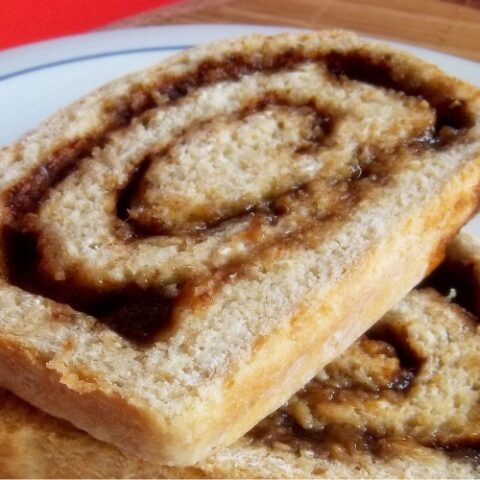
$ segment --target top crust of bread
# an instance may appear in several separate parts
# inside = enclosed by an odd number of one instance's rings
[[[235,440],[279,406],[376,321],[442,259],[444,246],[476,209],[480,170],[480,103],[478,91],[411,56],[380,45],[367,43],[346,32],[317,32],[266,37],[252,36],[205,46],[177,55],[153,68],[108,84],[55,115],[33,132],[0,152],[0,207],[3,232],[3,277],[0,287],[0,383],[29,402],[133,454],[167,464],[190,465]],[[145,343],[131,319],[150,321],[166,316],[169,324]],[[18,244],[32,248],[34,274],[18,259]]]
[[[479,478],[477,436],[480,420],[477,411],[480,398],[477,387],[479,381],[480,339],[478,308],[472,314],[451,301],[478,296],[480,257],[480,246],[477,239],[461,233],[451,244],[447,260],[437,272],[445,274],[446,267],[453,276],[455,291],[446,297],[431,288],[412,291],[342,355],[331,363],[281,408],[228,448],[191,467],[175,468],[150,463],[124,454],[113,446],[97,441],[87,434],[30,406],[7,392],[0,392],[0,477],[25,478],[159,478]]]

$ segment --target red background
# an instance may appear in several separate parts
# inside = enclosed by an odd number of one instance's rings
[[[152,9],[165,4],[172,3],[179,0],[26,0],[0,0],[0,50],[22,44],[64,35],[79,33],[96,28],[118,19],[146,10]]]

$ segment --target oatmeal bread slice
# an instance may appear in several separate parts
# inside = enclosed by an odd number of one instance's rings
[[[0,383],[26,401],[136,456],[171,465],[190,465],[235,441],[281,405],[314,376],[319,369],[341,353],[441,261],[445,246],[477,207],[480,178],[480,100],[478,90],[409,55],[342,31],[244,37],[194,49],[176,56],[155,67],[113,82],[60,111],[37,129],[0,152],[0,213],[2,274],[0,284]]]
[[[177,468],[155,465],[124,454],[113,446],[98,441],[89,435],[28,405],[5,391],[0,394],[0,476],[39,478],[72,477],[107,478],[145,477],[222,478],[479,478],[480,385],[480,332],[478,308],[469,312],[457,305],[456,301],[467,302],[479,296],[478,285],[465,269],[455,270],[457,264],[480,268],[480,243],[462,234],[453,244],[447,262],[428,280],[429,288],[412,291],[342,355],[327,366],[285,405],[260,423],[234,444],[191,467]],[[449,290],[447,297],[432,289]]]

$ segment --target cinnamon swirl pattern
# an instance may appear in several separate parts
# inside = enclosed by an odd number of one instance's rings
[[[172,416],[184,422],[177,401],[200,401],[199,420],[214,408],[223,420],[240,406],[232,398],[258,381],[257,366],[275,384],[274,374],[289,377],[285,389],[267,398],[259,384],[243,397],[238,426],[218,437],[218,419],[211,415],[195,447],[161,446],[165,461],[189,463],[212,450],[212,443],[231,442],[291,395],[321,366],[354,340],[440,260],[443,243],[465,222],[477,204],[476,186],[480,183],[479,99],[476,90],[417,60],[384,47],[373,47],[345,33],[327,33],[244,38],[184,53],[154,68],[110,84],[57,114],[40,128],[0,154],[3,175],[0,179],[3,274],[3,333],[8,342],[25,341],[72,392],[82,388],[131,399],[161,420],[160,430],[174,430],[181,441],[190,436],[191,427],[175,425]],[[95,416],[83,411],[79,419],[69,399],[56,412],[98,436],[136,450],[135,442],[113,435],[114,425],[99,427]],[[158,434],[150,447],[140,446],[143,455],[158,456]],[[29,326],[18,320],[34,303],[37,307]],[[15,382],[6,366],[0,380],[15,390]],[[238,373],[250,371],[251,378],[238,381]],[[38,389],[16,393],[36,396]],[[401,255],[409,265],[405,270],[399,263]],[[314,312],[322,318],[318,324],[311,320]],[[352,320],[358,304],[362,316]]]
[[[289,48],[270,54],[233,52],[221,59],[203,59],[185,72],[158,75],[153,85],[131,85],[126,93],[105,103],[101,116],[107,120],[96,131],[62,142],[40,156],[11,182],[5,194],[9,220],[4,226],[8,280],[27,290],[44,294],[107,321],[113,328],[135,340],[150,339],[169,319],[174,301],[188,281],[225,270],[230,274],[263,250],[345,214],[380,180],[387,182],[394,169],[437,151],[446,151],[466,139],[474,120],[464,101],[443,81],[426,83],[397,71],[391,57],[373,57],[358,50],[327,53]],[[131,328],[140,311],[148,318],[146,324]]]

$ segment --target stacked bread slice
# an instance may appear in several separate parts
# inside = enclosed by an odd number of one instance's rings
[[[441,419],[417,420],[419,406],[406,403],[412,376],[423,373],[395,358],[397,331],[419,333],[407,317],[424,317],[445,301],[431,292],[413,293],[382,322],[377,338],[364,337],[317,378],[319,370],[340,355],[442,261],[446,246],[477,208],[480,179],[480,94],[476,89],[413,57],[343,32],[316,32],[265,37],[251,36],[193,49],[152,68],[108,84],[61,111],[14,144],[0,151],[1,272],[0,292],[0,384],[35,407],[67,421],[110,447],[37,413],[32,415],[7,394],[6,431],[11,417],[26,415],[33,430],[71,438],[71,457],[52,456],[44,442],[47,469],[59,464],[58,475],[84,448],[96,450],[100,458],[85,475],[129,475],[124,464],[137,476],[161,474],[160,465],[171,475],[274,475],[354,475],[350,470],[335,470],[353,444],[359,473],[380,450],[410,449],[443,464],[469,469],[471,465],[432,450],[437,438],[444,451],[455,450],[450,438],[470,413],[444,432]],[[385,413],[380,427],[375,411],[405,402],[405,418]],[[349,402],[372,405],[348,420]],[[264,420],[310,381],[316,379],[286,407]],[[431,354],[430,346],[418,341],[418,359]],[[311,442],[321,444],[324,468]],[[396,440],[410,436],[410,426],[415,433],[413,443]],[[395,464],[383,458],[385,476]],[[5,463],[20,464],[7,450]],[[373,380],[377,366],[381,371],[379,387]],[[334,401],[337,394],[346,401],[343,407]]]
[[[167,467],[126,455],[113,446],[98,441],[67,423],[53,418],[6,392],[1,392],[0,423],[0,473],[4,476],[34,478],[76,477],[89,478],[162,477],[205,478],[478,478],[480,470],[478,466],[479,394],[480,331],[478,312],[473,301],[479,296],[480,264],[480,242],[462,233],[452,244],[446,261],[422,288],[413,290],[343,354],[322,370],[281,408],[261,422],[245,436],[220,452],[190,467]]]

